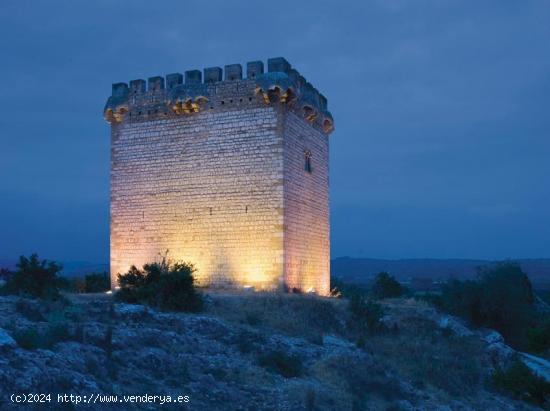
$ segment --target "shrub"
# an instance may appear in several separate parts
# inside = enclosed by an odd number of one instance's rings
[[[101,273],[92,273],[85,276],[84,283],[84,292],[89,293],[97,293],[109,291],[111,287],[110,279],[109,275],[105,272]]]
[[[539,352],[545,351],[550,349],[550,320],[547,321],[538,326],[529,329],[527,333],[528,343],[530,351]]]
[[[542,406],[546,402],[550,395],[550,384],[540,377],[536,376],[527,366],[520,361],[517,361],[508,368],[504,370],[498,368],[493,375],[493,384],[499,391],[507,392],[520,399]]]
[[[315,402],[316,404],[316,392],[311,388],[307,390],[306,394],[305,403],[305,407],[307,411],[315,411],[316,409]]]
[[[466,319],[475,325],[479,326],[483,324],[482,303],[483,305],[482,296],[483,296],[481,283],[474,281],[467,281],[451,280],[443,285],[440,300],[442,308],[452,314]]]
[[[71,335],[69,331],[67,323],[63,322],[57,322],[55,323],[49,324],[46,330],[41,332],[33,328],[20,329],[15,331],[13,335],[14,339],[21,348],[28,350],[34,350],[40,348],[48,349],[52,347],[57,343],[63,341],[71,340]]]
[[[32,328],[18,330],[13,333],[13,338],[21,348],[28,350],[33,350],[41,348],[42,340],[40,334],[36,330]]]
[[[262,322],[260,316],[259,318],[258,314],[251,312],[247,313],[246,312],[245,321],[248,325],[255,326],[259,325]]]
[[[62,281],[58,274],[61,270],[62,266],[56,262],[44,260],[40,260],[36,254],[32,254],[29,258],[21,256],[17,265],[17,270],[8,279],[2,290],[6,293],[50,300],[60,299],[60,294],[59,289]]]
[[[46,320],[45,319],[39,308],[37,304],[35,304],[31,301],[23,299],[19,299],[16,303],[15,306],[17,313],[21,314],[25,318],[30,321],[37,322]]]
[[[76,277],[69,280],[69,283],[68,288],[71,292],[80,293],[85,293],[86,291],[86,283],[85,279],[80,277]]]
[[[9,269],[5,268],[0,268],[0,281],[6,281],[12,276],[12,272]]]
[[[493,269],[482,270],[480,274],[483,293],[482,300],[482,312],[484,324],[499,331],[506,337],[514,339],[521,334],[525,334],[527,328],[534,319],[534,294],[528,277],[517,264],[509,263],[500,265]]]
[[[51,347],[58,342],[70,340],[72,336],[70,335],[68,324],[65,322],[56,322],[49,325],[46,331],[43,335],[43,343],[45,347]]]
[[[322,381],[333,382],[341,393],[351,396],[356,405],[345,409],[369,410],[376,409],[387,409],[374,406],[376,404],[392,402],[405,399],[409,399],[411,394],[405,390],[403,385],[397,377],[388,372],[388,365],[382,362],[374,361],[367,357],[362,357],[352,353],[336,352],[329,356],[323,357],[314,363],[311,370],[312,378]],[[335,406],[329,409],[337,409]],[[374,403],[369,404],[371,399]]]
[[[539,296],[545,303],[550,304],[550,290],[546,289],[548,290],[542,290],[538,292]]]
[[[386,272],[380,272],[376,277],[374,283],[372,287],[372,292],[375,298],[381,299],[398,297],[403,295],[405,291],[402,285],[392,276]]]
[[[443,302],[442,297],[440,294],[431,292],[427,292],[425,293],[416,293],[413,298],[418,301],[423,301],[434,306],[438,308],[442,308],[443,306]]]
[[[331,278],[331,286],[333,287],[331,293],[333,296],[350,298],[355,295],[365,295],[368,293],[368,289],[364,285],[353,283],[349,283],[345,282],[340,278]]]
[[[361,330],[373,333],[381,328],[381,324],[380,320],[383,315],[383,311],[381,305],[360,295],[353,295],[349,303],[349,309],[354,323],[358,325]]]
[[[286,378],[300,377],[303,373],[303,364],[298,356],[288,354],[283,351],[278,350],[276,351],[270,351],[259,356],[258,363],[263,367],[271,371],[279,374]]]
[[[180,262],[173,263],[163,257],[162,261],[157,263],[145,264],[141,270],[134,266],[125,274],[118,274],[118,281],[120,288],[116,295],[117,300],[132,303],[144,303],[165,310],[199,312],[203,306],[202,295],[195,290],[193,274],[195,270],[192,264]]]

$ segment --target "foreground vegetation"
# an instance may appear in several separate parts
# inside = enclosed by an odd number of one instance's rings
[[[464,281],[454,280],[447,282],[443,287],[440,295],[432,296],[431,300],[438,308],[467,320],[472,326],[492,328],[501,333],[509,344],[517,349],[537,353],[541,353],[550,349],[550,319],[547,313],[540,311],[536,303],[536,297],[528,277],[516,263],[505,263],[492,268],[484,268],[480,269],[477,279]]]
[[[83,277],[78,277],[71,279],[66,280],[65,289],[70,292],[83,293],[99,293],[108,291],[111,287],[110,278],[108,272],[103,272],[101,273],[91,273],[87,274]]]
[[[471,326],[495,329],[503,335],[507,343],[518,349],[538,354],[550,352],[550,318],[547,312],[542,312],[537,308],[535,295],[528,277],[516,263],[504,263],[492,268],[480,268],[478,279],[465,281],[451,280],[444,284],[441,293],[424,295],[421,298],[441,310],[466,320]],[[362,330],[370,330],[370,334],[384,332],[383,324],[379,320],[383,317],[382,306],[376,300],[399,297],[410,293],[389,274],[384,272],[377,275],[371,288],[367,289],[347,284],[336,284],[342,290],[338,292],[350,298],[349,311]],[[495,369],[491,382],[495,388],[532,403],[539,405],[545,404],[550,396],[550,384],[536,375],[519,360],[508,367]],[[450,375],[444,375],[451,367],[445,367],[441,376],[442,380],[451,381]],[[358,341],[359,345],[366,348],[364,331]],[[462,369],[463,363],[451,366],[456,370]],[[461,378],[472,378],[464,374]],[[422,359],[416,359],[417,362],[422,363]],[[413,362],[413,357],[408,358]],[[388,346],[393,342],[387,342]]]
[[[505,369],[497,369],[493,375],[493,383],[496,388],[506,393],[510,393],[516,397],[528,402],[541,406],[549,405],[547,400],[550,396],[550,384],[543,379],[537,376],[521,361],[516,361]]]
[[[140,303],[149,305],[163,310],[197,312],[201,311],[203,307],[202,295],[195,288],[193,274],[196,270],[192,264],[183,262],[172,262],[164,255],[161,261],[145,264],[141,270],[132,265],[127,273],[118,275],[118,282],[120,289],[116,294],[117,300],[132,303]]]
[[[144,381],[159,381],[159,387],[184,387],[198,378],[208,363],[208,373],[218,388],[234,384],[270,386],[278,391],[296,387],[296,391],[284,391],[288,401],[297,401],[308,409],[398,409],[403,401],[423,406],[460,402],[464,406],[479,409],[495,409],[494,404],[503,404],[499,393],[542,407],[549,407],[550,385],[516,359],[495,358],[481,338],[454,332],[439,325],[439,314],[429,305],[462,318],[475,327],[495,327],[508,339],[518,334],[533,351],[548,350],[546,324],[538,314],[529,281],[518,266],[507,265],[483,271],[475,281],[453,281],[446,284],[441,294],[428,297],[429,303],[410,298],[412,294],[388,273],[380,273],[370,289],[339,283],[333,294],[342,297],[329,299],[301,294],[210,292],[207,300],[195,289],[192,264],[170,262],[164,257],[160,262],[147,264],[141,269],[134,267],[119,277],[120,290],[114,297],[116,301],[143,304],[164,311],[202,312],[201,316],[161,317],[144,307],[116,304],[105,294],[81,301],[75,296],[63,297],[64,284],[59,277],[60,265],[32,257],[20,259],[17,271],[10,273],[2,292],[21,297],[1,304],[13,304],[14,315],[4,315],[0,322],[0,331],[7,330],[19,348],[40,357],[42,348],[54,353],[66,346],[79,352],[91,344],[99,350],[86,360],[89,374],[118,386],[125,377],[136,372],[127,368],[138,350],[144,349],[144,357],[139,359]],[[103,290],[107,276],[93,273],[82,290]],[[196,360],[196,352],[187,352],[185,347],[194,347],[209,359]],[[157,356],[150,366],[146,365],[150,355]],[[220,361],[214,359],[226,352],[229,356]],[[292,385],[286,385],[279,379],[293,381]],[[44,285],[46,289],[37,289],[36,283]],[[165,357],[164,369],[158,363]]]
[[[37,298],[49,300],[55,300],[61,298],[60,290],[63,285],[63,279],[59,276],[62,266],[54,261],[40,260],[36,254],[33,254],[29,257],[21,256],[16,266],[16,271],[12,273],[5,270],[3,273],[6,282],[4,286],[0,289],[3,294],[13,294],[33,298]]]

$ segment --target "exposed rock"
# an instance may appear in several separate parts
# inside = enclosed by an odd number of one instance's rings
[[[304,335],[289,335],[284,328],[288,318],[281,318],[281,328],[277,329],[267,324],[265,319],[278,313],[267,310],[261,302],[256,313],[266,315],[256,326],[214,315],[209,311],[200,314],[168,313],[137,305],[114,304],[114,310],[108,296],[95,299],[74,297],[74,305],[55,313],[54,317],[68,326],[70,335],[47,349],[24,350],[16,345],[9,333],[0,328],[0,399],[13,392],[94,393],[113,395],[190,395],[190,409],[225,410],[303,410],[307,401],[313,402],[318,410],[350,409],[357,401],[367,409],[438,410],[483,410],[521,409],[522,405],[508,398],[489,393],[483,384],[475,379],[463,383],[469,385],[479,384],[473,394],[452,396],[428,385],[420,386],[395,366],[411,355],[410,365],[431,349],[432,336],[447,344],[458,344],[460,349],[466,341],[476,341],[481,348],[473,353],[476,363],[490,364],[486,357],[497,347],[506,346],[496,334],[469,335],[462,324],[449,317],[445,320],[434,310],[405,301],[394,301],[395,306],[387,308],[388,323],[395,323],[397,328],[386,330],[379,338],[416,339],[418,331],[415,321],[419,322],[422,334],[429,333],[428,345],[418,347],[416,353],[388,350],[384,357],[366,347],[362,350],[348,335],[335,331],[311,340],[307,334],[309,323],[300,324]],[[0,297],[0,325],[5,328],[21,319],[17,307],[18,298]],[[49,323],[44,319],[21,321],[22,328],[47,329]],[[444,351],[437,351],[427,356],[429,367],[441,367]],[[260,356],[274,352],[281,356],[271,368],[260,364]],[[276,367],[294,367],[303,370],[295,377],[285,378]],[[129,406],[124,409],[159,409],[151,404]],[[224,303],[223,297],[213,296],[213,303],[218,307]],[[58,404],[53,404],[40,409],[49,410],[59,409]],[[440,332],[441,327],[452,330],[452,336]],[[173,410],[182,408],[165,405],[161,409]],[[375,341],[377,337],[368,335],[367,343]],[[0,411],[10,407],[0,402]],[[314,322],[317,312],[313,312],[311,318]],[[343,324],[346,317],[336,319]],[[256,302],[259,296],[250,295]]]
[[[550,361],[540,357],[531,354],[525,353],[520,353],[520,357],[523,362],[537,375],[541,377],[550,383]]]
[[[484,341],[490,345],[500,343],[504,343],[504,339],[502,335],[496,331],[492,330],[488,330],[487,334],[482,337],[483,341]]]
[[[462,337],[475,335],[474,333],[464,325],[463,325],[461,321],[453,317],[447,316],[442,316],[438,322],[438,326],[443,329],[448,329],[458,336]]]
[[[354,344],[349,341],[345,340],[333,335],[324,335],[323,338],[323,345],[329,349],[333,347],[347,349],[356,347],[355,346],[355,344]]]
[[[0,349],[2,348],[11,347],[15,347],[17,344],[15,340],[4,330],[0,327]]]
[[[387,328],[394,328],[399,326],[399,320],[396,316],[387,314],[380,319],[380,322]]]
[[[143,305],[133,304],[127,304],[121,303],[119,304],[115,304],[114,311],[117,316],[122,317],[139,317],[148,313],[148,307]]]

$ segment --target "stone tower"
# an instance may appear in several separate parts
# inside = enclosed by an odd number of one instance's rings
[[[168,249],[170,259],[193,262],[197,268],[196,279],[202,285],[264,289],[295,289],[327,295],[330,290],[328,136],[333,129],[333,119],[327,109],[327,100],[283,58],[268,59],[267,72],[262,61],[247,62],[245,79],[240,64],[226,65],[224,71],[218,67],[195,70],[147,79],[114,84],[104,110],[105,119],[111,124],[111,182],[110,263],[112,283],[116,284],[116,276],[131,266],[153,261]]]

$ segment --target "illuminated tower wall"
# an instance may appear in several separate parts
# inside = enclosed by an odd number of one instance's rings
[[[195,263],[197,281],[202,285],[229,287],[253,286],[257,289],[297,289],[327,294],[330,288],[329,260],[328,137],[333,128],[333,122],[324,97],[282,58],[269,59],[267,73],[261,61],[247,63],[245,80],[239,64],[211,68],[187,71],[184,76],[179,73],[149,78],[147,86],[145,80],[134,80],[129,83],[116,83],[104,111],[105,118],[111,123],[111,221],[110,230],[111,276],[114,286],[117,274],[133,266],[156,260],[167,250],[171,259]]]

